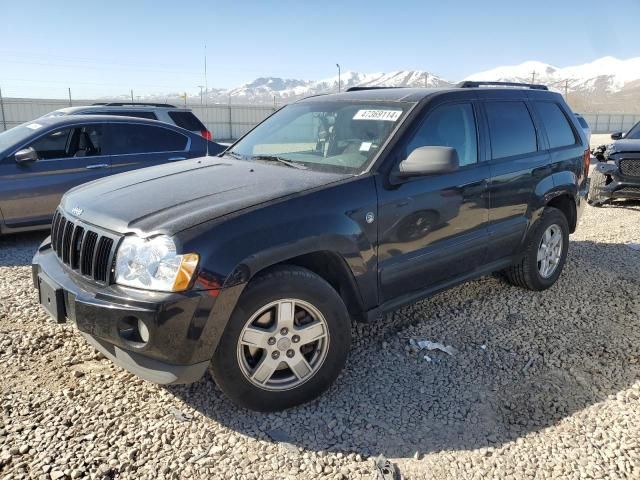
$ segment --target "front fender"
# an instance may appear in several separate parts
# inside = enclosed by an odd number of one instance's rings
[[[370,224],[365,221],[368,212],[377,216],[377,198],[373,176],[366,175],[309,192],[287,197],[196,226],[176,235],[185,252],[197,252],[200,256],[200,263],[193,289],[214,291],[217,299],[212,315],[216,317],[213,337],[219,337],[238,299],[249,280],[259,272],[273,265],[310,253],[326,251],[339,255],[345,261],[358,289],[365,309],[377,306],[377,258],[376,254],[377,234],[376,221]]]

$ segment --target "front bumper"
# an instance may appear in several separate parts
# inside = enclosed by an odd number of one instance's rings
[[[601,162],[596,165],[596,169],[601,173],[610,177],[611,181],[600,189],[600,194],[605,197],[610,198],[640,198],[640,177],[636,176],[623,175],[620,170],[618,163],[614,161],[610,162]]]
[[[99,286],[62,265],[46,240],[33,258],[32,267],[34,283],[37,289],[41,278],[45,278],[57,288],[61,288],[61,320],[67,319],[73,322],[89,343],[119,366],[146,380],[161,384],[191,383],[200,379],[205,372],[213,354],[208,327],[216,296],[210,291],[192,291],[181,293],[148,292],[114,285]],[[129,327],[142,320],[148,331],[148,341],[142,342],[131,338]]]

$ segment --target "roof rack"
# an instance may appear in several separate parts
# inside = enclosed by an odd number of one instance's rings
[[[482,86],[497,86],[512,87],[527,88],[537,90],[548,90],[547,85],[525,83],[513,82],[486,81],[463,81],[456,86],[459,88],[476,88]]]
[[[91,105],[98,106],[147,106],[156,107],[177,108],[174,105],[162,103],[155,103],[133,102],[109,102],[107,103],[94,103]]]
[[[370,90],[391,89],[404,88],[406,87],[382,86],[356,86],[346,89],[346,92],[362,91],[366,90]]]

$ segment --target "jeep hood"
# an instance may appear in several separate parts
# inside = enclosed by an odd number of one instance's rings
[[[82,185],[68,191],[62,199],[61,206],[67,216],[76,217],[85,222],[119,233],[136,232],[143,234],[160,233],[171,235],[194,225],[272,200],[332,183],[351,176],[346,174],[323,173],[261,162],[254,162],[214,157],[202,157],[133,171],[111,176]]]

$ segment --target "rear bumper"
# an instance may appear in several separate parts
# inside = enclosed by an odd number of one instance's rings
[[[38,287],[39,277],[44,276],[62,291],[61,321],[71,320],[90,344],[119,366],[146,380],[161,384],[191,383],[200,379],[208,367],[214,349],[208,327],[216,296],[207,291],[176,293],[150,292],[116,286],[102,287],[88,281],[62,265],[46,240],[33,258],[32,269],[34,284]],[[131,325],[138,325],[142,321],[148,332],[148,339],[144,342],[131,336]]]

